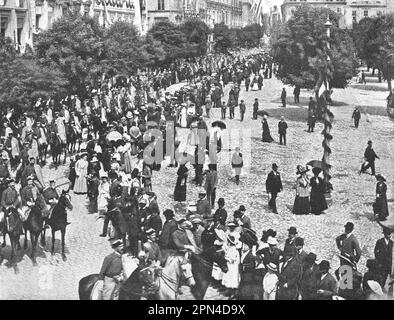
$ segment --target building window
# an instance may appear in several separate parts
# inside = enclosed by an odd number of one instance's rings
[[[3,37],[5,37],[6,32],[8,24],[8,17],[6,16],[0,16],[0,35]]]
[[[16,0],[16,7],[23,8],[24,6],[24,0]]]
[[[35,25],[37,29],[40,28],[40,23],[41,15],[36,15],[36,20]]]
[[[7,2],[7,0],[0,0],[0,6],[6,6]]]
[[[352,16],[355,18],[357,16],[357,12],[356,11],[352,11]]]
[[[158,0],[158,10],[165,10],[165,7],[164,0]]]
[[[364,17],[368,17],[368,11],[366,9],[364,12]]]
[[[339,14],[343,13],[342,12],[341,8],[337,8],[337,13]]]

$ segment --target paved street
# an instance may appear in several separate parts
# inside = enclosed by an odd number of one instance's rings
[[[297,164],[305,165],[308,161],[322,158],[321,135],[322,125],[318,124],[314,133],[306,133],[307,102],[311,93],[302,90],[300,106],[293,105],[292,88],[287,88],[288,108],[280,108],[280,93],[283,85],[276,79],[265,80],[263,90],[245,92],[243,86],[240,98],[245,100],[247,109],[244,122],[239,122],[239,112],[237,107],[234,120],[226,120],[228,130],[222,133],[224,146],[218,167],[219,183],[216,196],[225,198],[227,211],[231,214],[243,203],[252,219],[252,227],[261,235],[262,230],[270,228],[277,230],[279,243],[283,245],[289,226],[296,226],[300,236],[305,237],[305,250],[315,252],[319,260],[328,259],[336,269],[340,261],[336,256],[335,236],[343,232],[343,226],[348,220],[355,223],[355,234],[359,240],[363,254],[358,268],[364,272],[366,259],[372,257],[374,244],[381,236],[381,229],[376,223],[371,221],[376,182],[374,177],[367,175],[358,175],[367,141],[371,139],[374,143],[374,149],[381,159],[377,161],[377,171],[387,178],[389,210],[393,211],[393,195],[394,175],[392,164],[394,160],[393,123],[387,118],[385,108],[386,84],[351,85],[348,89],[336,89],[333,96],[335,104],[332,108],[334,115],[331,163],[333,179],[332,204],[323,216],[294,216],[291,211],[295,195],[294,184]],[[78,299],[78,282],[81,277],[99,271],[103,258],[111,251],[107,240],[98,236],[101,232],[102,220],[96,221],[97,216],[87,214],[87,197],[72,195],[73,210],[69,214],[71,223],[68,227],[66,237],[67,261],[63,263],[60,253],[60,232],[57,236],[55,255],[50,255],[51,235],[47,231],[47,247],[38,249],[38,266],[34,268],[26,252],[20,251],[17,256],[17,268],[10,267],[5,260],[0,268],[0,299]],[[237,187],[231,173],[229,143],[235,135],[234,129],[251,129],[250,154],[247,150],[247,142],[240,148],[250,166],[248,174],[241,176],[241,184]],[[159,172],[153,172],[153,190],[157,193],[160,209],[173,208],[172,195],[176,180],[176,168],[164,168]],[[268,197],[265,191],[265,180],[273,162],[277,162],[285,189],[277,199],[279,215],[270,214],[267,204]],[[270,144],[261,143],[261,120],[251,120],[252,105],[255,97],[259,98],[260,106],[270,114],[268,121],[275,142]],[[278,144],[277,124],[281,115],[284,115],[289,127],[286,147]],[[355,103],[368,113],[368,123],[363,113],[358,130],[353,127],[351,116]],[[69,167],[51,169],[47,167],[43,170],[47,179],[55,177],[63,182]],[[196,186],[188,184],[188,201],[197,200]],[[210,290],[205,298],[219,298],[214,290]],[[220,119],[220,110],[215,108],[213,120]],[[3,251],[8,259],[10,250],[8,245]],[[183,299],[189,298],[188,290],[184,289]],[[227,102],[229,86],[224,98]]]

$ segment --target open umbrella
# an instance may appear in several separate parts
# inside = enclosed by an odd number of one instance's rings
[[[378,224],[382,226],[383,227],[390,229],[392,231],[394,231],[394,215],[393,217],[392,215],[388,217],[387,220],[383,221],[378,221]]]
[[[111,132],[107,134],[106,139],[109,141],[115,141],[122,140],[123,138],[122,134],[120,132],[116,131],[111,131]]]
[[[306,166],[310,166],[314,168],[318,168],[323,169],[324,166],[322,161],[318,160],[313,160],[309,161],[306,165]],[[331,167],[331,165],[328,165],[328,167]]]
[[[219,121],[215,121],[210,125],[213,127],[218,127],[223,130],[226,129],[226,124],[224,122],[217,120]]]

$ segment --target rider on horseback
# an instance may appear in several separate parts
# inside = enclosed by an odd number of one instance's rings
[[[6,219],[10,207],[19,208],[20,204],[20,201],[18,193],[15,188],[15,180],[11,179],[5,182],[8,186],[6,190],[4,190],[4,191],[1,198],[1,207],[2,211],[4,214],[4,219]],[[6,225],[4,224],[3,228],[6,228]]]
[[[49,213],[47,209],[46,211],[45,201],[37,187],[34,183],[34,176],[30,175],[32,176],[27,177],[27,185],[21,189],[20,193],[21,195],[22,209],[22,221],[28,217],[32,207],[38,202],[42,211],[43,217],[47,217]]]
[[[43,193],[44,198],[47,205],[47,206],[49,213],[48,219],[50,219],[53,209],[58,202],[59,196],[56,189],[56,185],[55,180],[50,180],[49,183],[50,183],[49,187],[44,190]]]

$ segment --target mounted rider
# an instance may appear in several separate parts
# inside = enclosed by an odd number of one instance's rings
[[[37,187],[34,183],[34,176],[32,175],[27,178],[27,185],[21,189],[20,193],[21,197],[22,206],[21,210],[23,215],[21,220],[26,220],[33,206],[37,204],[41,211],[43,217],[48,217],[49,213],[46,207],[45,201],[42,195]]]
[[[123,242],[118,239],[113,242],[111,246],[114,252],[105,257],[99,275],[99,280],[103,280],[102,300],[117,300],[119,295],[120,283],[124,280],[123,275],[122,256],[121,256],[124,250]]]
[[[145,253],[145,258],[148,265],[152,267],[159,267],[161,263],[162,259],[161,251],[159,246],[156,241],[157,236],[156,232],[153,228],[149,228],[145,233],[147,240],[143,245],[142,248]]]
[[[20,205],[20,199],[18,193],[15,188],[15,181],[12,179],[9,180],[6,180],[7,187],[8,188],[3,191],[1,199],[1,201],[0,222],[2,222],[7,216],[10,207],[17,208],[19,209]],[[6,225],[3,226],[6,227]]]
[[[42,171],[40,166],[36,164],[36,160],[35,157],[30,157],[29,160],[29,164],[25,166],[25,167],[22,172],[21,179],[21,183],[22,187],[26,186],[27,184],[28,177],[33,177],[34,184],[41,190],[42,190],[44,185],[44,181]]]
[[[58,202],[59,198],[59,196],[56,189],[56,183],[53,179],[49,181],[49,187],[44,190],[43,192],[43,196],[47,205],[48,211],[49,211],[49,215],[48,218],[50,218],[52,214],[53,209]]]

